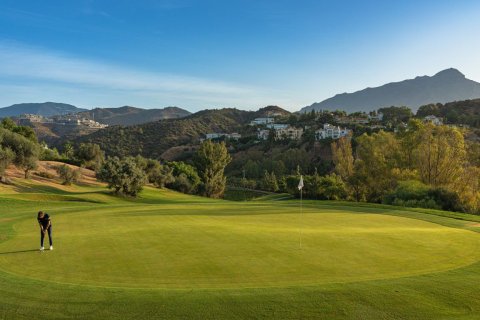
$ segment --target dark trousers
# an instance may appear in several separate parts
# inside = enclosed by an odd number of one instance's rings
[[[51,231],[52,233],[52,228],[51,226],[47,229],[49,240],[50,246],[52,246],[53,245]],[[44,239],[45,235],[41,230],[41,247],[43,247]]]

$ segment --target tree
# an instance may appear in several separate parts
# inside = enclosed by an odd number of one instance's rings
[[[398,133],[397,137],[398,136],[400,140],[402,153],[403,153],[403,164],[405,168],[415,169],[414,157],[414,153],[417,148],[422,141],[421,134],[418,133],[424,129],[425,125],[420,120],[416,119],[411,119],[408,123],[406,129]]]
[[[187,192],[182,191],[174,187],[174,189],[185,193],[194,193],[201,182],[201,180],[197,172],[196,168],[190,165],[183,162],[171,162],[167,165],[173,169],[173,174],[175,178],[176,182],[176,186],[179,186],[181,181],[185,185],[183,177],[178,181],[177,181],[180,176],[185,176],[185,177],[189,182],[189,188],[182,187],[183,190],[188,189],[190,190]]]
[[[339,139],[331,145],[333,157],[333,161],[335,165],[335,170],[342,180],[347,183],[346,189],[351,198],[355,199],[357,202],[363,200],[366,190],[367,172],[366,174],[363,160],[359,159],[354,159],[352,149],[351,140],[345,137]]]
[[[66,142],[63,146],[63,153],[64,157],[68,159],[72,159],[74,156],[75,150],[73,144],[70,142]]]
[[[171,188],[175,190],[179,191],[183,193],[190,194],[194,193],[195,189],[187,175],[183,173],[181,173],[181,174],[175,177],[173,183],[171,183]]]
[[[34,157],[28,157],[24,159],[24,161],[21,166],[24,172],[24,178],[27,179],[30,177],[30,172],[35,169],[37,168],[38,155]]]
[[[264,175],[263,185],[265,190],[273,192],[275,192],[279,191],[278,181],[274,172],[272,171],[270,174],[269,172],[265,170]]]
[[[21,135],[25,137],[29,140],[35,143],[38,143],[38,140],[33,128],[25,126],[17,126],[11,131],[13,132]]]
[[[402,156],[400,144],[393,134],[387,132],[381,131],[370,135],[364,134],[357,139],[358,144],[357,151],[358,160],[362,160],[357,166],[358,174],[358,178],[362,177],[366,180],[362,181],[366,187],[367,193],[367,200],[373,202],[380,202],[385,194],[394,189],[396,185],[396,178],[394,169],[398,168],[401,162]]]
[[[228,153],[225,143],[215,143],[208,140],[202,143],[196,154],[196,165],[203,184],[203,192],[207,197],[218,198],[222,196],[224,192],[226,184],[226,178],[224,175],[224,169],[232,159]]]
[[[339,200],[347,198],[347,193],[345,184],[340,176],[334,173],[329,175],[325,176],[319,178],[318,191],[321,199],[332,200]]]
[[[1,144],[4,148],[8,148],[14,152],[15,156],[13,162],[16,166],[24,171],[24,175],[26,179],[29,177],[29,173],[36,167],[36,163],[39,157],[40,151],[38,144],[19,134],[17,134],[7,130],[4,130],[2,136],[3,136]]]
[[[76,170],[75,170],[64,164],[65,165],[57,166],[56,171],[59,175],[63,185],[70,185],[75,182],[76,182],[80,179],[81,175],[80,169]]]
[[[467,157],[464,139],[462,134],[458,129],[445,126],[435,126],[431,124],[427,124],[422,129],[417,132],[420,142],[414,152],[414,160],[415,166],[419,173],[422,182],[436,187],[445,186],[449,186],[457,182],[461,176]]]
[[[173,168],[170,167],[166,165],[159,165],[154,168],[151,172],[149,176],[149,178],[150,182],[154,184],[157,188],[163,188],[167,185],[174,182],[175,181],[175,177],[173,175]]]
[[[116,157],[108,159],[101,167],[97,175],[97,178],[102,181],[107,183],[109,189],[114,189],[115,194],[121,193],[125,195],[136,197],[143,188],[147,181],[147,177],[144,171],[136,164],[135,159],[130,157],[122,160]]]
[[[6,117],[7,118],[2,119],[0,126],[7,130],[12,131],[17,127],[16,123],[10,118]]]
[[[98,144],[88,143],[81,143],[78,149],[74,153],[75,158],[79,160],[82,165],[93,170],[98,170],[101,166],[104,160],[104,153]]]
[[[292,174],[300,169],[305,173],[307,173],[311,166],[310,158],[308,152],[303,149],[293,148],[287,150],[280,155],[277,160],[281,160],[285,167],[286,172]]]
[[[333,157],[333,161],[335,165],[335,170],[344,180],[348,180],[353,174],[354,168],[354,160],[351,143],[349,138],[343,137],[332,143],[331,146]]]
[[[254,161],[250,159],[248,159],[244,166],[245,173],[247,178],[260,178],[261,176],[261,167],[257,161]]]
[[[61,159],[61,157],[57,149],[55,148],[51,149],[47,147],[49,146],[43,145],[41,146],[40,159],[40,160],[49,161],[57,161]]]
[[[400,107],[392,106],[391,107],[379,108],[378,112],[383,114],[383,121],[389,123],[393,125],[395,125],[401,122],[408,122],[411,117],[412,119],[413,115],[412,110],[409,108],[404,106]]]
[[[15,156],[14,152],[8,147],[4,148],[0,145],[0,181],[3,181],[5,178],[5,172],[9,165],[12,163]]]
[[[7,117],[2,120],[0,124],[0,127],[25,137],[29,140],[35,143],[38,143],[38,141],[35,133],[33,129],[33,128],[26,126],[20,126],[16,124],[13,120]]]
[[[461,200],[463,211],[473,213],[480,214],[480,167],[471,165],[467,165],[463,170],[462,176],[458,183],[454,187],[455,192],[458,194]]]
[[[431,104],[420,106],[418,110],[417,111],[417,117],[424,117],[429,115],[442,116],[441,113],[440,109],[442,106],[442,104],[438,103],[436,104]]]
[[[349,187],[352,191],[352,195],[355,201],[359,202],[365,200],[367,189],[366,182],[368,177],[365,169],[365,165],[364,161],[360,159],[356,159],[354,165],[353,175],[349,177],[347,181]]]
[[[144,171],[147,176],[148,182],[153,183],[158,187],[163,188],[165,184],[173,182],[173,177],[170,179],[161,178],[168,170],[157,160],[153,159],[145,158],[138,154],[135,158],[133,158],[137,166]]]

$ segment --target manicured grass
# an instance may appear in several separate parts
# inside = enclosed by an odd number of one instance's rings
[[[26,184],[0,193],[0,319],[76,318],[81,319],[234,318],[397,319],[477,319],[480,312],[480,237],[477,217],[465,215],[451,219],[449,212],[406,210],[385,206],[360,206],[348,203],[306,201],[301,215],[297,201],[277,201],[231,202],[188,196],[165,190],[147,188],[139,200],[114,197],[98,187],[55,188]],[[34,215],[41,208],[52,214],[55,251],[37,252],[39,234]]]

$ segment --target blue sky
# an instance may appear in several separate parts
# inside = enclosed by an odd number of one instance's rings
[[[193,111],[208,108],[233,107],[252,110],[273,103],[293,111],[341,92],[349,92],[421,75],[432,75],[443,69],[455,67],[474,80],[480,81],[480,42],[478,36],[480,29],[480,3],[476,1],[364,1],[218,0],[111,0],[41,1],[1,0],[0,8],[0,107],[15,103],[53,101],[69,103],[82,107],[114,107],[129,105],[147,108],[157,108],[174,105]]]

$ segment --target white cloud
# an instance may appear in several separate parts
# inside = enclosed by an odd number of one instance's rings
[[[225,83],[192,77],[153,73],[128,69],[104,63],[96,62],[70,57],[56,53],[41,51],[19,46],[6,46],[0,43],[0,74],[4,75],[71,83],[76,84],[107,87],[113,89],[136,90],[159,90],[227,94],[246,94],[250,89]]]
[[[142,71],[97,61],[91,61],[55,52],[24,46],[14,43],[0,42],[0,75],[4,86],[18,84],[15,91],[20,94],[22,88],[29,93],[43,91],[33,89],[37,87],[44,87],[46,92],[54,92],[57,86],[64,94],[68,93],[70,99],[87,102],[86,97],[74,97],[75,93],[91,95],[91,99],[102,96],[99,102],[89,101],[89,105],[96,105],[110,101],[109,105],[115,104],[137,104],[137,100],[149,105],[182,104],[187,103],[191,106],[201,106],[205,107],[224,106],[249,107],[255,108],[268,104],[270,99],[276,95],[266,90],[256,89],[243,85],[188,76]],[[64,92],[66,87],[71,88],[70,92]],[[23,102],[20,95],[17,102]],[[105,97],[110,94],[111,100]],[[60,98],[52,97],[51,100]],[[124,99],[122,103],[119,98]]]

